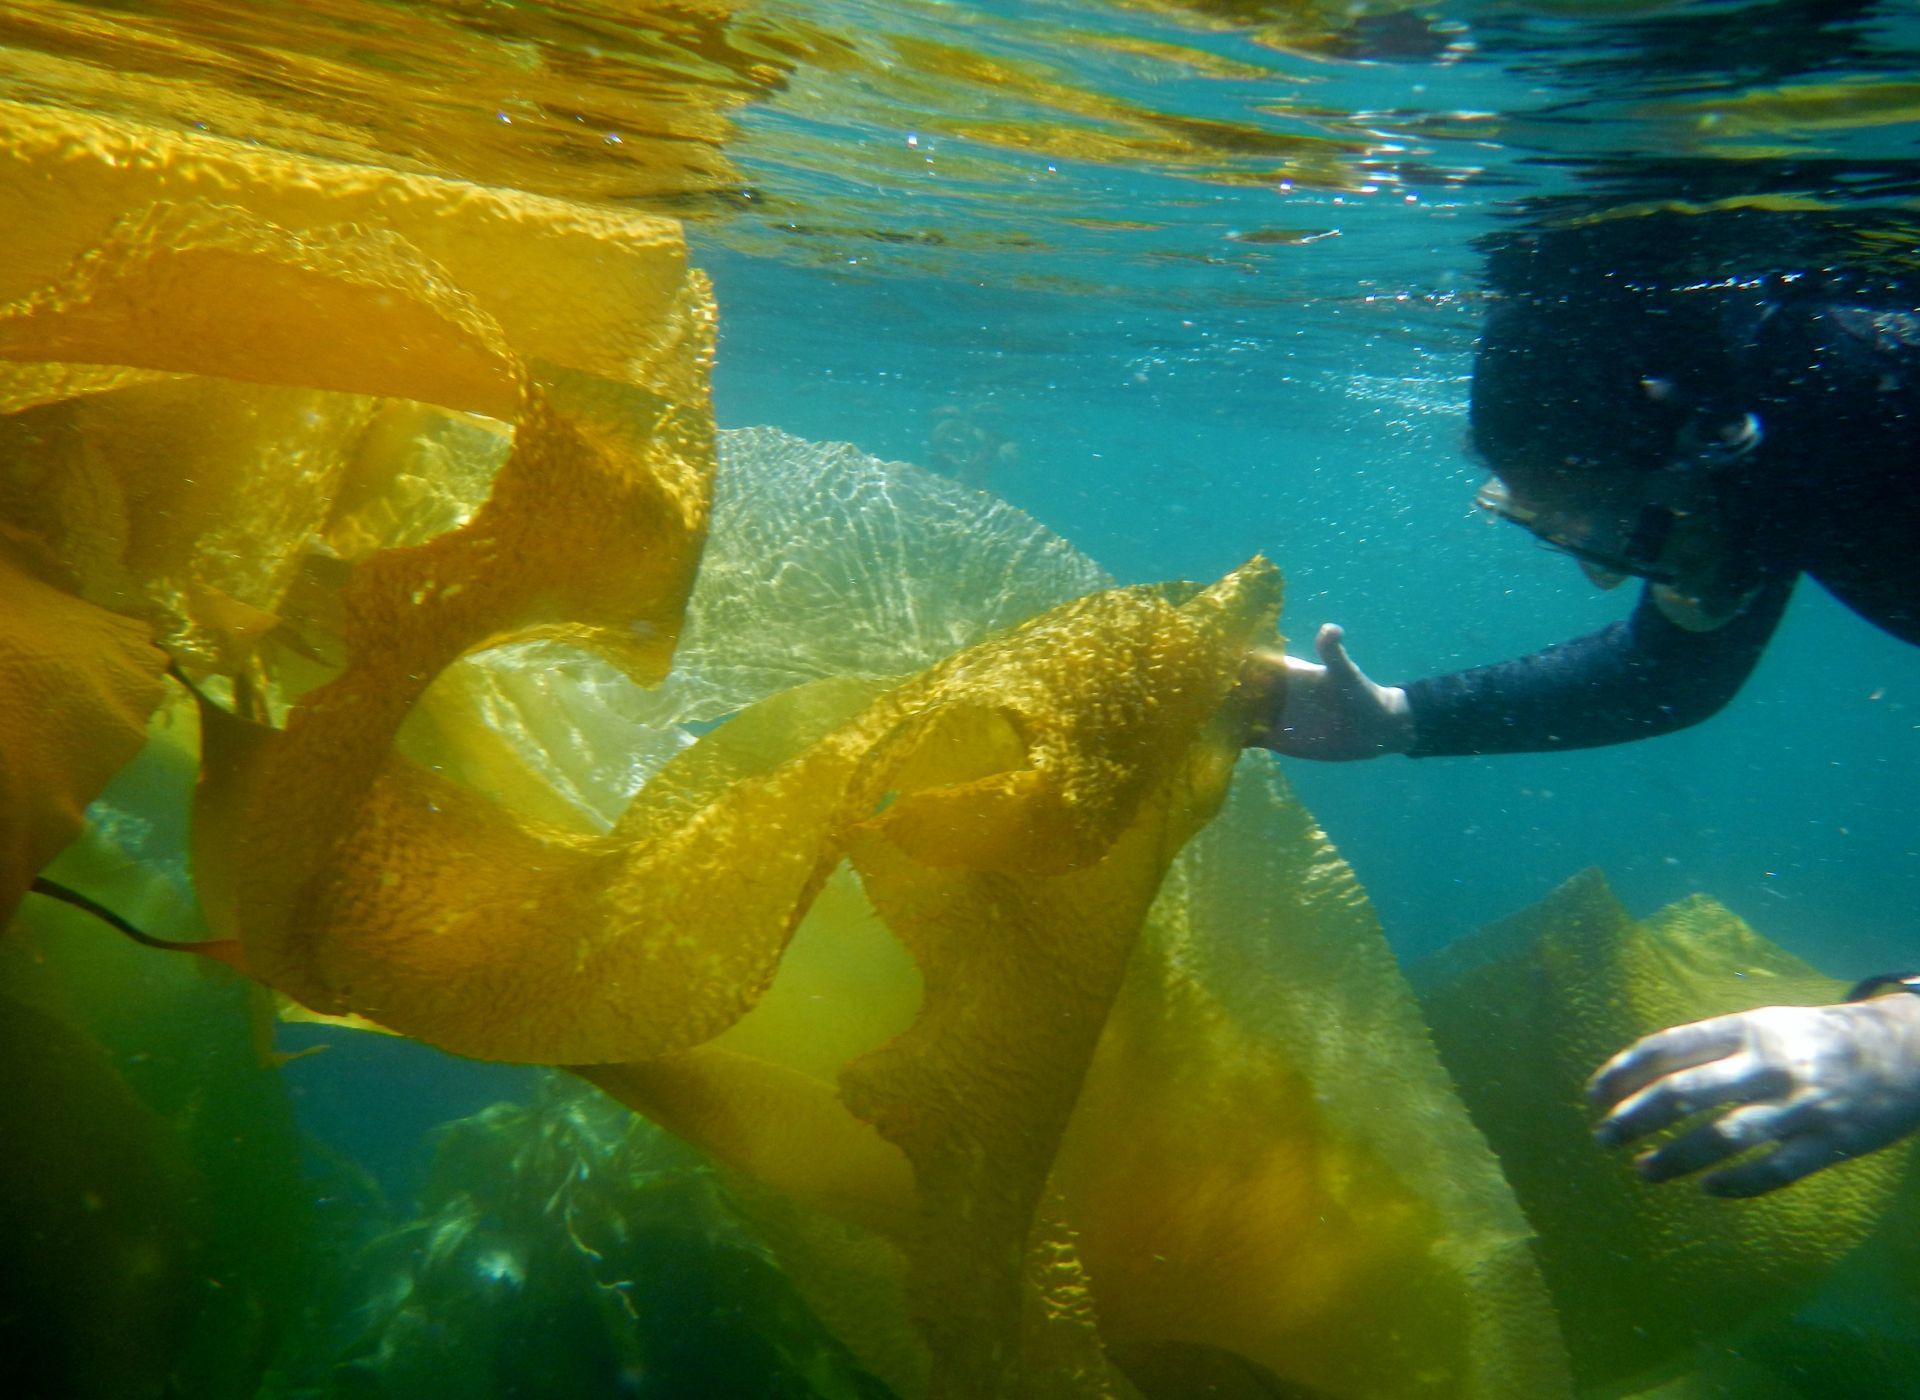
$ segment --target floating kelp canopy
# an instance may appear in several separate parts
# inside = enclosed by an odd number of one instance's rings
[[[1359,887],[1264,756],[1245,758],[1244,655],[1273,636],[1278,575],[1258,560],[1213,584],[1112,588],[1096,567],[1014,510],[921,472],[763,430],[716,435],[706,392],[714,308],[673,224],[558,200],[13,106],[0,167],[0,210],[37,228],[0,318],[0,588],[0,749],[13,823],[0,832],[0,907],[10,911],[153,725],[136,815],[190,847],[197,915],[128,875],[121,834],[97,820],[59,874],[107,906],[167,910],[202,947],[316,1014],[356,1018],[467,1056],[567,1066],[711,1154],[803,1295],[863,1367],[905,1396],[1189,1394],[1200,1385],[1341,1396],[1546,1397],[1569,1392],[1567,1352],[1516,1195],[1453,1087]]]

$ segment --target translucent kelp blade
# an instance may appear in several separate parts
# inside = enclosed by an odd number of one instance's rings
[[[884,696],[808,753],[854,748],[843,831],[863,888],[918,970],[893,957],[890,987],[862,995],[917,1014],[908,1028],[850,1064],[839,1076],[846,1109],[812,1096],[812,1112],[840,1114],[832,1134],[816,1131],[798,1163],[773,1147],[791,1140],[791,1116],[757,1111],[788,1080],[820,1084],[823,1066],[804,1018],[743,1019],[731,1034],[676,1061],[594,1071],[597,1081],[818,1207],[889,1232],[904,1251],[911,1315],[924,1336],[931,1373],[956,1394],[1072,1373],[1091,1315],[1061,1316],[1023,1351],[1030,1301],[1028,1251],[1055,1150],[1139,927],[1169,859],[1219,802],[1241,736],[1225,706],[1249,644],[1269,634],[1278,589],[1271,568],[1259,564],[1195,595],[1136,588],[1094,594],[963,652]],[[975,825],[1020,832],[1022,842],[974,838],[959,852],[929,839],[936,826],[959,831],[970,802]],[[676,772],[766,710],[733,719],[669,766],[635,805],[676,780]],[[898,1162],[912,1165],[912,1196],[902,1200]],[[870,1122],[892,1149],[876,1154],[862,1124]],[[1109,1393],[1103,1363],[1083,1393]],[[815,995],[812,1010],[831,1021],[837,1008]],[[873,1021],[870,1038],[886,1036],[897,1022]]]
[[[688,612],[677,671],[657,693],[664,721],[680,724],[717,717],[786,687],[833,675],[901,675],[922,669],[992,633],[1113,582],[1107,574],[1064,540],[1005,502],[909,464],[881,461],[843,443],[812,443],[768,427],[721,431],[711,539]]]
[[[1566,1363],[1550,1305],[1527,1246],[1528,1231],[1494,1160],[1452,1089],[1362,890],[1264,753],[1243,757],[1226,810],[1181,854],[1113,1009],[1053,1176],[1091,1279],[1106,1339],[1137,1356],[1167,1343],[1202,1344],[1239,1354],[1306,1394],[1535,1398],[1567,1393]]]
[[[17,493],[0,486],[0,514],[44,541],[74,573],[81,595],[147,617],[190,675],[237,671],[276,625],[291,622],[293,651],[313,661],[294,694],[339,665],[345,564],[464,524],[486,497],[510,431],[526,455],[632,454],[635,473],[667,476],[697,537],[712,463],[706,383],[713,308],[674,222],[376,168],[305,159],[233,142],[48,109],[0,104],[10,137],[0,155],[0,217],[21,233],[0,276],[0,358],[27,361],[1,379]],[[619,386],[630,402],[587,410],[619,429],[566,420],[571,407],[594,400],[593,382]],[[518,420],[529,381],[549,386],[543,412]],[[476,409],[500,419],[491,435],[451,409]]]
[[[1112,584],[1102,569],[1019,509],[907,463],[881,461],[844,444],[817,444],[768,428],[720,430],[711,528],[671,674],[657,689],[641,689],[595,656],[542,644],[496,648],[461,660],[437,681],[415,716],[404,748],[528,815],[589,831],[604,831],[663,762],[692,738],[687,727],[722,718],[784,689],[835,676],[904,676],[1063,602]]]
[[[1566,1394],[1566,1360],[1517,1206],[1439,1064],[1358,885],[1262,756],[1244,759],[1223,813],[1176,860],[1123,977],[1102,987],[1093,970],[1124,924],[1109,881],[1155,869],[1152,822],[1128,830],[1099,865],[1061,877],[990,876],[919,864],[877,842],[865,865],[925,970],[909,970],[873,936],[855,884],[815,908],[764,1000],[724,1036],[679,1058],[592,1071],[593,1079],[789,1198],[743,1195],[811,1303],[871,1366],[907,1394],[1120,1395],[1126,1382],[1088,1361],[1080,1339],[1092,1335],[1149,1381],[1191,1374],[1195,1356],[1219,1356],[1224,1374],[1272,1376],[1304,1393],[1525,1398]],[[915,1155],[906,1182],[847,1113],[827,1114],[815,1034],[850,1062],[847,1095]],[[873,982],[827,968],[836,939],[861,950]],[[1083,1082],[1069,1041],[1091,1019],[1101,1040]],[[864,1012],[868,1058],[833,1029]],[[888,1043],[889,1028],[922,999],[927,1008],[910,1032]],[[1064,1136],[1045,1121],[1063,1097],[1073,1105]],[[907,1319],[920,1323],[920,1348],[902,1348]],[[1109,926],[1076,914],[1114,910]]]
[[[1832,1003],[1845,989],[1763,938],[1718,904],[1698,895],[1637,923],[1615,899],[1598,873],[1588,871],[1534,907],[1468,938],[1420,967],[1418,980],[1435,1039],[1477,1122],[1493,1144],[1539,1238],[1538,1250],[1583,1384],[1617,1381],[1673,1359],[1805,1289],[1866,1235],[1890,1205],[1909,1149],[1891,1149],[1822,1172],[1787,1191],[1751,1200],[1717,1200],[1683,1184],[1650,1190],[1619,1157],[1594,1148],[1582,1087],[1594,1067],[1638,1037],[1669,1026],[1762,1005]]]
[[[7,556],[0,535],[0,929],[38,871],[81,832],[87,806],[111,777],[145,743],[147,714],[161,699],[166,656],[150,643],[146,626],[81,600],[41,579]]]
[[[1013,764],[1037,771],[1029,810],[993,818],[1046,836],[1044,848],[1017,850],[1018,863],[1057,869],[1099,861],[1237,680],[1241,657],[1272,612],[1272,570],[1263,565],[1180,608],[1152,589],[1099,593],[953,658],[861,707],[873,683],[831,680],[783,694],[734,718],[668,764],[605,838],[582,838],[522,821],[470,790],[398,761],[357,787],[342,780],[372,746],[364,736],[385,692],[336,705],[337,685],[318,693],[237,772],[239,797],[219,792],[216,805],[255,814],[236,834],[237,902],[250,958],[267,978],[323,1012],[349,1011],[469,1055],[575,1064],[652,1058],[702,1043],[732,1024],[763,992],[789,936],[861,822],[886,830],[911,818],[926,776],[925,746],[952,737],[939,722],[953,711],[995,707],[1026,737],[1024,748],[986,747],[960,757],[985,779]],[[271,807],[291,790],[303,795],[294,814]]]
[[[914,1167],[920,1202],[908,1243],[910,1311],[927,1338],[936,1374],[956,1394],[987,1394],[1018,1377],[1025,1248],[1061,1136],[1143,920],[1170,859],[1218,807],[1243,733],[1216,721],[1247,648],[1271,629],[1278,580],[1269,571],[1237,573],[1177,609],[1147,592],[1098,595],[1088,603],[1125,600],[1125,610],[1097,630],[1043,620],[1013,635],[1046,639],[1030,673],[1011,672],[988,690],[1028,745],[1027,769],[998,784],[991,760],[973,775],[952,751],[955,729],[934,729],[938,779],[922,792],[907,792],[856,837],[852,856],[874,905],[923,970],[926,1005],[911,1030],[845,1070],[841,1080],[848,1105],[900,1147]],[[965,833],[968,804],[980,826],[1015,832],[1017,842],[970,833],[958,853],[939,837]],[[989,680],[963,653],[957,672]],[[977,741],[988,756],[998,747],[989,736]]]
[[[349,393],[392,395],[511,418],[518,398],[518,366],[491,319],[398,231],[336,222],[287,228],[254,209],[196,200],[135,207],[77,261],[66,278],[0,310],[0,356],[21,361],[115,364]]]
[[[402,308],[365,303],[366,315],[331,324],[298,307],[295,324],[266,324],[246,298],[249,276],[201,305],[159,289],[146,330],[156,343],[179,337],[161,321],[205,326],[213,339],[187,369],[208,374],[216,357],[245,372],[239,378],[323,388],[320,369],[335,366],[355,384],[366,378],[352,366],[381,364],[404,376],[445,375],[447,364],[403,365],[410,348],[388,334],[398,314],[429,333],[436,322],[418,308],[471,298],[522,363],[545,362],[679,397],[705,373],[668,349],[685,278],[684,248],[677,223],[621,210],[372,166],[308,158],[252,144],[23,103],[0,102],[0,123],[9,137],[0,151],[0,224],[10,231],[8,256],[0,266],[0,302],[12,302],[60,285],[63,299],[93,284],[83,265],[99,249],[136,246],[154,218],[196,223],[202,215],[145,213],[157,205],[222,206],[280,230],[317,234],[317,263],[339,251],[355,266],[379,265],[381,247],[405,248],[438,272],[431,286],[401,285]],[[99,347],[111,364],[138,364],[137,342]],[[183,250],[154,268],[184,268],[198,254]],[[368,240],[360,255],[349,251],[355,229]],[[249,368],[243,347],[259,345],[260,362]],[[402,394],[398,381],[365,391]],[[484,364],[469,350],[450,363]],[[429,392],[409,395],[445,403]]]
[[[887,1042],[911,1025],[922,1005],[923,980],[916,965],[874,912],[857,878],[843,865],[822,888],[780,959],[777,975],[760,999],[722,1035],[683,1052],[644,1062],[580,1068],[579,1073],[740,1172],[836,1218],[898,1238],[913,1215],[913,1178],[906,1157],[848,1110],[839,1097],[838,1074],[850,1060]]]
[[[404,719],[429,682],[462,653],[500,640],[545,635],[602,653],[638,680],[659,676],[669,655],[703,527],[700,425],[644,392],[568,379],[532,387],[513,451],[487,502],[467,525],[415,548],[387,550],[362,562],[344,592],[346,671],[302,700],[282,733],[260,735],[202,790],[208,832],[226,831],[233,844],[202,862],[231,871],[234,911],[250,962],[269,981],[322,1012],[350,1011],[465,1052],[534,1060],[624,1058],[603,1043],[609,1023],[634,1034],[632,1016],[596,977],[587,947],[605,936],[598,921],[581,922],[576,901],[591,897],[582,872],[600,858],[592,850],[540,834],[477,795],[397,759],[391,751]],[[570,1020],[568,1005],[551,1003],[556,978],[602,1008],[599,1029],[574,1021],[578,1037],[560,1045],[505,1015],[518,977],[528,977],[526,1020]],[[384,953],[356,947],[356,931],[378,946],[420,957],[416,992],[439,1010],[425,1019],[407,1009],[407,994],[372,972]],[[533,919],[525,905],[555,878],[570,892]],[[355,924],[392,899],[414,914],[407,922]],[[542,958],[524,966],[503,953],[544,940]],[[462,968],[491,987],[459,987]],[[464,1031],[441,1021],[442,1014],[469,1020]]]
[[[296,388],[171,375],[147,375],[0,417],[0,451],[20,467],[20,490],[0,486],[0,515],[39,538],[65,566],[82,596],[148,622],[183,673],[199,678],[241,669],[286,610],[288,593],[305,566],[376,409],[374,400]],[[5,366],[26,373],[65,366]]]
[[[36,233],[22,256],[49,280],[0,311],[0,356],[119,364],[201,378],[132,385],[88,400],[203,392],[209,375],[324,394],[295,418],[346,413],[338,449],[303,455],[286,433],[242,433],[230,413],[208,412],[207,433],[245,441],[272,469],[198,485],[176,471],[186,519],[232,524],[193,492],[229,494],[270,515],[257,540],[186,528],[170,548],[110,550],[127,576],[148,580],[226,546],[302,556],[286,589],[305,616],[313,682],[340,672],[308,692],[277,733],[208,707],[207,766],[195,856],[205,904],[260,976],[321,1010],[364,1010],[394,1026],[377,979],[364,1000],[343,1005],[320,967],[329,946],[313,932],[314,907],[349,859],[400,860],[373,792],[409,792],[432,815],[444,790],[450,819],[465,795],[394,756],[396,734],[424,688],[461,654],[504,642],[547,637],[596,652],[642,683],[665,674],[704,534],[712,468],[712,424],[706,393],[713,315],[703,280],[688,271],[676,225],[511,193],[263,153],[229,143],[28,112],[0,164],[0,206],[55,190],[32,210]],[[430,538],[365,539],[369,524],[410,522],[417,514],[369,508],[399,480],[390,462],[434,463],[368,402],[373,394],[478,410],[511,420],[512,448],[468,518]],[[87,441],[98,460],[139,463],[149,415],[106,416]],[[461,830],[487,851],[520,829],[513,814],[473,805]],[[353,519],[355,536],[332,572],[309,569],[308,539]],[[454,466],[494,444],[441,438]],[[566,963],[595,930],[575,927],[554,956]],[[411,870],[385,863],[367,877],[392,882]],[[121,474],[122,499],[154,490]],[[227,620],[249,606],[220,593]],[[437,941],[437,969],[457,944]],[[491,1020],[497,1001],[467,1014]],[[68,537],[91,532],[66,518]]]

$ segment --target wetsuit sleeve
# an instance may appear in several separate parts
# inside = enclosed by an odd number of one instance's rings
[[[1654,736],[1696,724],[1724,707],[1748,677],[1780,619],[1794,582],[1788,578],[1768,584],[1740,616],[1712,632],[1690,632],[1666,620],[1645,588],[1631,617],[1600,631],[1515,660],[1413,682],[1405,687],[1416,732],[1411,757],[1546,751],[1599,746]]]

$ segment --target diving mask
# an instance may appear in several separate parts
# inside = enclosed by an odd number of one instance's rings
[[[1721,471],[1753,453],[1763,438],[1759,419],[1751,412],[1722,422],[1715,432],[1702,432],[1692,423],[1678,435],[1676,458],[1667,465],[1624,482],[1569,483],[1564,494],[1572,498],[1566,505],[1520,501],[1498,476],[1490,477],[1475,494],[1480,508],[1522,526],[1550,548],[1574,558],[1589,579],[1602,588],[1614,588],[1631,576],[1648,580],[1655,602],[1672,623],[1692,631],[1712,630],[1740,614],[1758,591],[1737,567],[1717,495],[1727,487]]]
[[[1677,515],[1670,507],[1643,502],[1630,524],[1621,529],[1622,519],[1590,511],[1561,510],[1519,502],[1499,476],[1490,476],[1476,492],[1476,503],[1489,513],[1522,526],[1548,547],[1573,558],[1596,585],[1609,589],[1635,576],[1666,583],[1677,582],[1677,572],[1662,561]]]

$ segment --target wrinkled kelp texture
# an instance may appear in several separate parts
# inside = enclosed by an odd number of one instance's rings
[[[1455,944],[1419,967],[1415,978],[1436,1042],[1479,1127],[1488,1135],[1536,1232],[1540,1262],[1558,1305],[1579,1381],[1600,1386],[1683,1361],[1691,1349],[1801,1296],[1875,1227],[1896,1196],[1910,1149],[1898,1146],[1824,1171],[1790,1189],[1752,1201],[1722,1200],[1681,1185],[1649,1190],[1618,1156],[1596,1151],[1582,1085],[1597,1064],[1638,1037],[1676,1024],[1768,1004],[1822,1004],[1839,1000],[1844,987],[1762,937],[1721,905],[1700,895],[1635,921],[1591,870],[1569,882],[1542,903]]]
[[[465,1054],[586,1066],[714,1151],[859,1229],[893,1278],[872,1319],[904,1340],[893,1377],[910,1391],[1104,1393],[1114,1388],[1077,1239],[1098,1245],[1117,1217],[1097,1149],[1077,1177],[1052,1179],[1090,1067],[1125,1006],[1135,945],[1171,860],[1222,803],[1246,722],[1233,698],[1246,648],[1272,635],[1278,579],[1257,563],[1210,587],[1097,589],[1097,570],[1011,512],[928,478],[771,437],[741,443],[741,458],[802,493],[741,492],[676,688],[639,695],[666,675],[706,534],[714,450],[705,383],[712,309],[672,227],[564,203],[13,107],[0,202],[32,225],[0,311],[9,474],[0,508],[46,588],[44,629],[83,640],[101,740],[51,749],[66,795],[16,841],[14,892],[128,745],[157,684],[143,627],[198,696],[199,783],[192,823],[196,895],[226,958],[318,1012],[355,1014]],[[1515,1329],[1468,1325],[1489,1253],[1525,1263],[1492,1164],[1442,1098],[1480,1185],[1478,1218],[1448,1179],[1371,1171],[1373,1150],[1310,1115],[1290,1153],[1329,1161],[1289,1219],[1302,1226],[1341,1206],[1340,1257],[1284,1267],[1318,1350],[1253,1337],[1286,1310],[1257,1305],[1246,1335],[1193,1335],[1210,1310],[1191,1298],[1172,1339],[1254,1347],[1262,1362],[1338,1384],[1355,1365],[1404,1393],[1539,1392],[1503,1377]],[[777,975],[793,932],[831,884],[820,927],[857,926],[828,956],[871,984],[857,1014],[778,1020]],[[1440,1353],[1357,1345],[1381,1314]],[[1238,1231],[1203,1211],[1180,1248],[1205,1255]],[[36,677],[76,665],[37,643],[10,648]],[[814,1273],[827,1304],[858,1276],[832,1255]],[[1106,1245],[1114,1307],[1124,1307],[1128,1246]],[[1520,1328],[1544,1359],[1517,1365],[1553,1372],[1551,1326]],[[1279,1226],[1256,1253],[1300,1257]],[[8,749],[25,752],[31,715],[13,717]],[[110,747],[89,771],[61,755]],[[1410,1064],[1431,1058],[1408,1020]],[[502,724],[509,701],[539,721]],[[1515,1303],[1546,1317],[1536,1287]]]
[[[674,225],[497,190],[325,162],[9,104],[0,167],[0,208],[17,236],[0,289],[0,402],[7,406],[0,519],[77,602],[146,624],[181,669],[276,722],[296,697],[300,711],[272,734],[227,726],[226,775],[254,780],[222,813],[232,839],[208,846],[201,896],[229,929],[245,905],[248,951],[266,977],[315,995],[286,931],[286,907],[355,814],[418,690],[462,652],[520,635],[585,641],[644,679],[663,675],[704,532],[712,440],[706,381],[713,308]],[[99,701],[69,721],[124,747],[128,694],[145,654],[128,655],[127,627],[47,615],[39,631],[65,634]],[[6,831],[7,905],[18,897],[18,872],[47,839],[39,822]],[[49,741],[9,708],[7,752],[31,753]],[[477,426],[473,413],[513,427],[511,441]]]
[[[1092,868],[1053,872],[1064,830],[1001,851],[972,842],[964,828],[906,826],[906,782],[814,901],[758,1002],[725,1032],[684,1052],[582,1072],[777,1193],[735,1182],[803,1290],[867,1365],[902,1392],[1124,1393],[1099,1344],[1144,1378],[1203,1374],[1207,1354],[1244,1384],[1248,1365],[1336,1394],[1550,1394],[1564,1386],[1552,1319],[1525,1251],[1524,1226],[1441,1074],[1360,890],[1264,759],[1250,758],[1224,813],[1178,860],[1158,897],[1149,877],[1191,818],[1197,777],[1184,773]],[[755,429],[723,434],[708,563],[696,585],[675,677],[614,701],[616,677],[555,668],[540,652],[478,657],[453,677],[497,714],[550,711],[568,689],[591,689],[564,743],[532,755],[520,725],[473,730],[469,772],[538,771],[556,792],[603,793],[635,731],[740,711],[678,762],[736,745],[766,766],[888,682],[875,678],[974,645],[877,702],[895,706],[963,666],[975,683],[1038,638],[1051,656],[1095,604],[1116,636],[1133,608],[1170,606],[1156,592],[1095,595],[996,638],[996,626],[1103,582],[1095,567],[1013,511],[912,468]],[[942,735],[938,796],[946,810],[975,799],[965,755],[1003,741],[971,716]],[[1200,751],[1209,807],[1234,746]],[[1103,723],[1119,735],[1125,708],[1109,703]],[[1106,663],[1075,652],[1075,674]]]
[[[10,606],[0,627],[0,753],[18,816],[0,834],[0,904],[11,905],[151,722],[150,770],[198,770],[190,820],[195,911],[113,868],[111,832],[91,831],[67,873],[90,892],[212,932],[206,948],[317,1014],[359,1018],[468,1056],[567,1065],[724,1162],[800,1291],[867,1369],[905,1396],[1180,1394],[1218,1385],[1356,1397],[1545,1397],[1568,1391],[1567,1361],[1518,1206],[1445,1074],[1357,884],[1262,756],[1243,758],[1245,652],[1272,639],[1279,578],[1259,560],[1212,584],[1122,588],[1016,511],[910,468],[760,430],[726,435],[720,475],[707,388],[714,308],[673,224],[559,201],[6,105],[0,210],[33,226],[0,286],[0,541]],[[151,793],[126,807],[176,832],[189,816]],[[43,727],[36,698],[71,691],[79,702]]]

